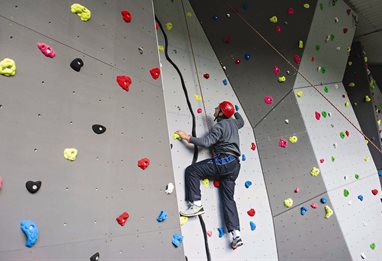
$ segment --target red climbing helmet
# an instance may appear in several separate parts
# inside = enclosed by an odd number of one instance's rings
[[[235,111],[234,107],[232,103],[227,101],[224,101],[219,104],[219,107],[221,111],[222,111],[225,116],[225,117],[229,118],[233,115]]]

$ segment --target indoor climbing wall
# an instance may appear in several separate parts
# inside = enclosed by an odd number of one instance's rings
[[[184,79],[193,112],[196,118],[196,133],[198,137],[203,136],[214,123],[213,118],[214,109],[222,100],[228,100],[237,106],[237,110],[245,118],[245,126],[239,131],[241,142],[241,171],[236,183],[235,197],[238,208],[244,245],[233,252],[230,246],[231,238],[225,227],[219,197],[218,189],[213,181],[201,181],[203,207],[206,212],[203,216],[207,231],[208,245],[212,260],[277,260],[277,253],[271,213],[252,128],[221,66],[188,1],[181,1],[159,0],[154,2],[156,15],[163,26],[169,42],[168,53],[170,57],[180,70]],[[161,60],[169,134],[170,139],[175,130],[182,129],[191,134],[192,124],[192,117],[186,102],[186,98],[182,87],[180,78],[173,66],[167,61],[164,51],[165,43],[163,33],[158,29],[159,47]],[[173,139],[171,143],[174,172],[179,209],[183,210],[186,206],[184,198],[184,176],[185,168],[191,164],[193,156],[193,146]],[[198,218],[190,218],[181,222],[185,222],[181,227],[184,238],[184,250],[188,260],[207,260],[202,228]],[[198,160],[202,160],[211,156],[208,150],[200,148]]]
[[[70,1],[53,0],[49,1],[5,0],[1,2],[0,17],[0,58],[1,64],[0,87],[0,134],[2,142],[0,150],[1,177],[0,206],[0,260],[116,260],[151,259],[158,256],[167,260],[183,260],[184,254],[181,239],[176,193],[169,194],[165,192],[167,183],[174,182],[162,83],[158,75],[159,60],[152,1],[125,1],[115,0],[93,1],[79,1],[86,9]],[[16,65],[15,73],[12,59]]]

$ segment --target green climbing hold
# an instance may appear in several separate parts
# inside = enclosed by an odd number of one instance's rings
[[[324,92],[327,93],[329,92],[328,86],[325,86],[324,88]]]
[[[321,111],[321,115],[325,118],[327,117],[327,112],[323,111],[322,113]]]
[[[360,178],[359,174],[355,174],[355,179],[359,180],[358,179]]]
[[[322,3],[320,3],[320,10],[323,10],[324,8],[324,4]]]
[[[334,162],[335,161],[335,157],[333,156],[331,156],[331,161]]]
[[[320,45],[317,44],[315,47],[316,51],[319,51],[320,49]]]
[[[371,249],[374,250],[376,246],[375,243],[371,243],[370,246]]]
[[[348,197],[349,195],[349,191],[346,189],[344,189],[344,193],[343,191],[345,197]]]
[[[335,35],[333,34],[330,35],[330,40],[333,41],[334,41],[335,37]]]
[[[325,67],[321,67],[320,71],[321,71],[322,74],[325,74],[326,72],[326,68]]]
[[[345,136],[344,132],[340,132],[340,136],[342,140],[343,138],[344,140]]]

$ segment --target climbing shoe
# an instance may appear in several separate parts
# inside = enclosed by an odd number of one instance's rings
[[[234,250],[239,247],[243,245],[243,241],[242,241],[241,237],[238,237],[234,238],[231,244],[232,249]]]
[[[203,207],[204,206],[198,206],[194,204],[191,203],[188,209],[184,211],[181,211],[180,214],[181,216],[190,217],[201,215],[205,213]]]

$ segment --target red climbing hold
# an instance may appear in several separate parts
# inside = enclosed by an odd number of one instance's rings
[[[117,219],[116,217],[117,222],[122,226],[124,226],[126,222],[129,217],[129,214],[127,212],[123,212]]]
[[[198,108],[197,111],[197,113],[202,113],[202,109],[200,108]]]
[[[256,211],[252,208],[251,209],[247,211],[247,214],[252,217],[255,215]]]
[[[294,13],[294,9],[292,8],[288,8],[288,13],[289,15],[293,15]]]
[[[220,181],[217,180],[213,181],[213,183],[214,187],[219,188],[220,186]]]
[[[294,61],[297,63],[295,64],[300,64],[301,60],[300,56],[296,54],[294,56]]]
[[[282,32],[281,31],[281,27],[280,26],[276,26],[275,31],[278,33]]]
[[[274,67],[273,72],[275,75],[279,75],[280,71],[279,67],[275,66]]]
[[[126,23],[130,23],[132,21],[132,17],[131,13],[127,10],[122,10],[121,13],[123,19]]]
[[[231,35],[226,35],[223,37],[223,41],[226,43],[230,43],[232,39]]]
[[[348,31],[348,28],[344,27],[346,28],[343,28],[343,32],[345,35]]]
[[[203,74],[203,76],[205,79],[209,79],[210,75],[208,73],[204,73],[206,74]]]
[[[129,91],[129,87],[132,82],[131,78],[128,76],[117,76],[117,78],[116,79],[120,87],[122,87],[124,90],[128,92]]]
[[[320,163],[324,163],[324,159],[320,159]]]
[[[288,144],[287,140],[286,140],[282,138],[280,138],[279,143],[279,147],[286,148],[287,148]]]
[[[315,118],[318,120],[320,120],[321,116],[322,115],[318,112],[315,112]]]
[[[269,105],[270,104],[274,103],[273,102],[273,98],[271,96],[267,96],[264,98],[264,102]]]
[[[138,163],[138,167],[139,167],[143,170],[145,170],[150,164],[150,160],[147,158],[143,158],[139,160]]]
[[[153,79],[155,80],[159,78],[160,74],[160,69],[158,68],[152,68],[150,71],[150,73]]]
[[[378,190],[376,189],[374,189],[371,191],[373,195],[377,195],[378,194]]]
[[[240,59],[236,59],[235,62],[235,64],[240,64],[241,63]]]
[[[349,131],[346,130],[345,133],[348,138],[350,134]]]
[[[256,149],[256,144],[252,142],[251,144],[251,148],[254,152]]]
[[[315,62],[315,57],[313,55],[311,58],[312,63],[313,62]]]

